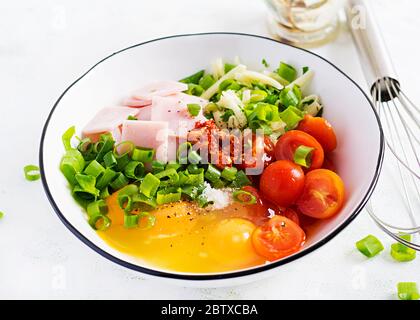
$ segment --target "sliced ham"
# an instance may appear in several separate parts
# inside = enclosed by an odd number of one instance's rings
[[[155,159],[166,163],[168,159],[168,122],[162,121],[153,121],[131,120],[124,120],[122,127],[122,134],[121,141],[131,141],[138,147],[152,148],[155,149]],[[123,150],[119,150],[119,152],[124,152]]]
[[[124,100],[123,104],[129,107],[140,108],[151,105],[152,104],[152,100],[151,99],[147,100],[141,99],[129,98],[125,100]]]
[[[170,134],[185,136],[187,131],[193,129],[196,122],[206,120],[202,113],[202,109],[196,117],[192,117],[188,111],[187,104],[199,104],[202,108],[206,105],[207,101],[198,97],[189,95],[182,93],[180,93],[165,97],[153,97],[151,109],[151,121],[167,121],[169,124]]]
[[[113,136],[116,141],[120,141],[121,137],[121,133],[119,128],[126,119],[130,116],[136,116],[138,113],[138,109],[135,109],[127,107],[118,106],[116,107],[107,107],[100,110],[89,122],[82,131],[82,137],[91,137],[92,141],[96,141],[100,135],[107,132],[111,132]]]
[[[184,91],[188,89],[188,85],[180,82],[174,81],[158,81],[149,84],[141,88],[134,92],[133,98],[139,100],[148,101],[152,100],[153,97],[158,96],[162,96],[160,97],[176,94]]]
[[[152,106],[147,106],[138,109],[138,113],[137,116],[138,120],[151,120],[151,118]]]

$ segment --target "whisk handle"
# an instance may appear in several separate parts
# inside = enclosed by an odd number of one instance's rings
[[[395,82],[399,88],[398,78],[386,46],[379,28],[375,20],[370,7],[369,0],[348,0],[346,9],[347,21],[355,42],[365,77],[371,90],[383,79]]]

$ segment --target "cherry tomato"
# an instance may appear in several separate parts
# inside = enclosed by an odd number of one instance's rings
[[[302,131],[296,130],[292,130],[287,132],[282,136],[278,140],[275,147],[275,152],[276,160],[288,160],[293,161],[294,157],[295,151],[299,146],[303,145],[309,147],[314,148],[313,152],[312,152],[310,168],[308,169],[317,169],[321,167],[323,163],[324,157],[324,152],[322,147],[316,139],[310,135]]]
[[[257,189],[251,186],[245,186],[241,189],[250,193],[256,197],[256,203],[251,205],[247,205],[248,211],[249,212],[248,217],[255,225],[260,225],[266,222],[270,217],[280,213],[278,206],[267,200],[262,198],[259,193]]]
[[[290,161],[286,160],[280,160],[271,164],[264,170],[260,180],[260,191],[262,196],[272,202],[281,207],[287,207],[294,203],[302,193],[305,179],[303,171],[301,167]]]
[[[301,213],[317,219],[323,219],[331,217],[336,214],[342,207],[344,200],[344,184],[341,178],[337,174],[332,171],[324,169],[317,169],[319,170],[314,170],[308,173],[305,178],[305,184],[303,192],[297,202],[297,207]]]
[[[252,241],[255,251],[260,255],[270,261],[273,261],[290,255],[298,251],[302,246],[305,240],[306,236],[303,230],[293,221],[283,216],[274,216],[263,225],[255,229],[252,235]]]
[[[291,220],[296,223],[296,224],[300,226],[300,221],[299,216],[297,212],[291,208],[285,208],[287,209],[280,210],[280,215],[281,215]]]
[[[309,134],[315,138],[322,146],[325,152],[331,152],[336,148],[337,144],[337,140],[336,135],[333,128],[329,122],[325,119],[321,117],[314,117],[310,115],[305,115],[304,119],[300,122],[297,129],[305,132]]]

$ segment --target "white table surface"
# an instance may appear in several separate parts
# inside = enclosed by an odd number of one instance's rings
[[[29,163],[37,163],[41,130],[53,103],[69,84],[97,61],[110,53],[133,44],[165,35],[212,31],[231,31],[269,35],[265,24],[266,9],[262,0],[197,0],[121,1],[100,0],[90,1],[0,1],[0,133],[3,143],[0,159],[0,210],[6,213],[0,224],[0,298],[94,299],[98,298],[133,299],[395,299],[396,283],[400,281],[420,281],[420,258],[413,262],[404,264],[393,262],[388,252],[391,241],[375,227],[365,211],[348,227],[330,242],[302,259],[287,265],[273,278],[242,286],[216,289],[191,289],[145,279],[141,274],[111,263],[84,245],[60,222],[47,200],[40,181],[31,183],[23,179],[22,168]],[[374,0],[373,4],[406,91],[416,100],[419,84],[417,54],[420,48],[417,40],[420,23],[418,16],[420,2],[411,0]],[[349,32],[344,28],[335,42],[314,50],[339,66],[361,85],[365,84]],[[383,241],[387,249],[382,255],[370,260],[365,259],[354,248],[354,242],[370,233],[377,234]]]

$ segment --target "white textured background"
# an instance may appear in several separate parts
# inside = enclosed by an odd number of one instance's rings
[[[66,298],[205,299],[319,299],[395,299],[396,283],[400,281],[420,281],[420,260],[404,264],[393,262],[387,250],[391,241],[376,228],[365,212],[331,242],[300,260],[284,266],[276,277],[244,286],[219,289],[193,289],[173,286],[150,280],[145,280],[142,275],[109,262],[81,243],[61,223],[47,201],[40,182],[31,183],[24,181],[22,167],[29,163],[37,163],[39,142],[42,126],[54,102],[66,87],[98,60],[119,49],[153,38],[174,34],[213,31],[233,31],[269,35],[265,25],[266,9],[262,0],[172,0],[146,1],[142,0],[122,1],[39,1],[0,1],[0,136],[2,140],[0,155],[0,208],[6,215],[0,222],[0,298]],[[418,101],[418,62],[420,21],[418,17],[420,2],[411,0],[371,0],[404,87],[414,100]],[[336,42],[314,50],[336,64],[363,86],[364,81],[351,38],[344,26]],[[354,250],[354,243],[369,233],[377,234],[383,241],[387,249],[382,255],[368,261]]]

